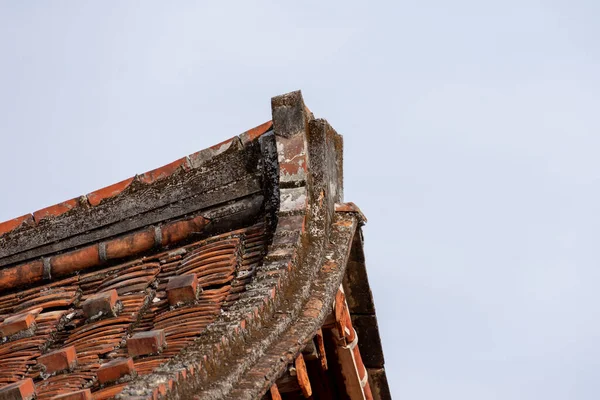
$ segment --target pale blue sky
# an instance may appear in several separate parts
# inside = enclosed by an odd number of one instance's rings
[[[5,220],[102,187],[219,142],[269,119],[271,96],[302,88],[306,103],[317,116],[326,118],[345,138],[345,197],[361,207],[370,220],[365,229],[369,274],[377,308],[391,390],[397,399],[597,399],[600,392],[600,249],[600,157],[600,46],[600,4],[596,1],[427,1],[411,2],[211,2],[102,1],[0,1],[0,220]]]

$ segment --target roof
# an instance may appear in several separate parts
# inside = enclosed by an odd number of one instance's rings
[[[340,368],[324,372],[321,379],[339,379],[348,398],[390,399],[376,317],[365,268],[361,228],[366,220],[355,204],[343,202],[343,140],[324,119],[316,119],[304,104],[300,91],[272,98],[272,120],[212,147],[85,195],[0,224],[0,400],[18,398],[137,398],[160,398],[253,399],[272,396],[291,369],[304,368],[298,359],[323,335],[333,345],[313,354],[325,361],[325,350]],[[298,393],[288,390],[285,399],[307,391],[308,377]]]

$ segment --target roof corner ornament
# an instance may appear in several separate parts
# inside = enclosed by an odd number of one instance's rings
[[[311,118],[312,114],[305,106],[301,91],[300,90],[273,97],[271,100],[273,126],[274,134],[285,137],[289,137],[302,132],[306,132],[308,126],[308,122]]]

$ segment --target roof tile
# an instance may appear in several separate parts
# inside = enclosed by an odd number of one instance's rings
[[[25,313],[14,315],[7,318],[0,325],[0,335],[3,337],[8,337],[29,329],[31,328],[34,323],[35,319],[35,314],[28,312]]]
[[[34,225],[34,220],[32,214],[28,214],[23,216],[16,218],[0,223],[0,236],[1,236],[23,225]]]
[[[36,223],[38,223],[42,220],[51,217],[55,217],[63,214],[75,208],[79,205],[79,198],[75,198],[61,203],[56,204],[37,211],[33,213],[33,217]]]
[[[254,128],[248,130],[240,135],[241,140],[244,145],[251,141],[256,139],[272,129],[273,124],[271,120],[270,120]]]
[[[86,299],[82,306],[83,312],[87,318],[92,318],[100,316],[106,316],[111,317],[116,315],[116,309],[118,298],[117,290],[113,289],[108,291],[98,293]]]
[[[134,179],[134,177],[132,177],[87,194],[87,198],[90,205],[95,206],[99,205],[102,201],[116,196],[122,192],[128,187],[130,186]]]
[[[38,358],[38,363],[44,366],[45,372],[50,374],[53,373],[74,368],[77,362],[77,358],[76,351],[74,346],[69,346],[62,349],[51,352],[43,355]]]
[[[138,176],[139,181],[145,184],[151,184],[159,180],[166,178],[170,176],[176,172],[181,169],[186,170],[190,169],[189,161],[187,157],[183,157],[166,165],[144,173]]]
[[[126,376],[132,376],[135,372],[135,367],[132,358],[119,358],[108,362],[104,364],[98,369],[97,373],[98,381],[102,384],[104,384],[120,380]]]
[[[0,387],[0,400],[32,400],[35,396],[35,387],[32,378],[28,378],[11,384]]]
[[[83,389],[85,390],[74,391],[69,393],[63,394],[58,395],[51,398],[53,399],[50,400],[92,400],[92,395],[90,389]]]
[[[196,274],[188,274],[172,277],[169,281],[166,288],[169,301],[171,306],[193,302],[197,299],[198,293],[197,294],[198,280]]]
[[[127,339],[127,348],[129,355],[133,357],[142,356],[160,353],[165,345],[165,335],[164,330],[158,329],[145,332],[141,332],[134,334],[131,338]]]
[[[29,284],[30,285],[38,282],[42,280],[44,275],[44,266],[42,261],[37,260],[26,264],[24,264],[9,268],[0,269],[0,291]]]

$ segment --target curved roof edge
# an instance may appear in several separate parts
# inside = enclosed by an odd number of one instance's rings
[[[267,396],[277,397],[272,391],[290,366],[297,367],[303,351],[321,329],[330,328],[341,347],[335,351],[349,399],[390,399],[380,344],[361,346],[356,332],[363,331],[368,341],[378,335],[375,313],[371,298],[367,319],[355,312],[359,293],[366,291],[370,294],[367,280],[357,283],[353,276],[366,273],[362,253],[362,234],[359,228],[366,220],[356,205],[343,203],[343,140],[325,120],[315,118],[304,104],[301,93],[296,91],[272,99],[273,135],[262,136],[263,154],[276,154],[275,162],[269,167],[275,195],[273,237],[263,260],[241,300],[207,328],[207,332],[184,352],[151,374],[132,381],[120,394],[120,398],[140,398],[255,399]],[[348,275],[349,268],[356,270]],[[344,348],[348,353],[337,352]],[[361,359],[369,360],[367,366]]]

